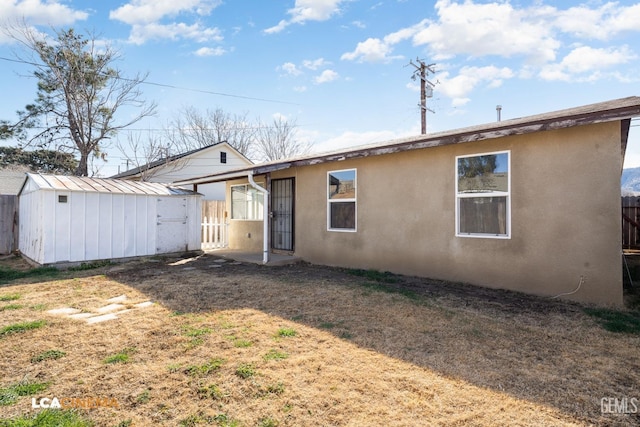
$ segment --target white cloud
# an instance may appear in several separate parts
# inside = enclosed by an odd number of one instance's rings
[[[132,0],[131,2],[111,11],[109,15],[110,19],[123,22],[132,26],[129,41],[135,44],[142,44],[151,39],[189,39],[199,42],[222,41],[222,36],[219,29],[205,27],[198,23],[190,24],[183,22],[170,22],[180,15],[208,16],[214,8],[222,4],[221,0]]]
[[[302,74],[302,71],[299,70],[296,65],[290,62],[285,63],[277,68],[283,71],[287,74],[292,76],[296,76]]]
[[[626,63],[637,58],[636,54],[626,46],[618,48],[594,48],[587,46],[581,46],[574,49],[562,59],[561,63],[550,64],[542,68],[539,76],[545,80],[569,81],[572,80],[591,81],[596,79],[605,75],[603,71],[618,65]]]
[[[46,25],[55,26],[72,24],[79,20],[86,20],[89,15],[87,12],[72,9],[61,1],[41,0],[0,0],[0,22],[15,22],[23,20],[29,24],[34,25]]]
[[[545,6],[528,9],[514,9],[510,3],[495,3],[477,4],[467,0],[463,4],[453,3],[449,0],[439,0],[435,5],[439,18],[438,23],[431,23],[413,37],[414,45],[427,45],[434,59],[450,58],[456,55],[468,55],[472,57],[480,57],[490,55],[509,57],[515,55],[526,56],[532,63],[543,63],[555,59],[555,52],[561,44],[553,36],[552,27],[544,22],[556,10]]]
[[[562,66],[572,72],[579,73],[589,71],[596,69],[602,69],[625,63],[637,57],[628,47],[624,46],[619,49],[610,48],[608,49],[595,49],[587,46],[583,46],[575,49],[562,59]]]
[[[326,66],[330,64],[330,62],[325,61],[324,58],[319,58],[315,60],[304,60],[303,62],[303,66],[308,69],[312,70],[316,70],[322,67]]]
[[[156,22],[166,17],[174,17],[182,13],[196,14],[201,16],[205,16],[222,3],[221,0],[134,0],[129,3],[122,6],[117,9],[110,12],[110,18],[129,24],[146,24]]]
[[[391,56],[393,50],[392,46],[412,37],[419,31],[423,29],[426,22],[426,20],[412,26],[400,30],[386,36],[382,39],[376,38],[370,38],[363,42],[358,43],[354,51],[345,53],[341,57],[342,60],[356,60],[360,62],[390,62],[391,60],[404,58],[401,56]]]
[[[339,77],[338,73],[332,70],[324,70],[321,74],[314,79],[316,84],[321,84],[326,83],[337,80]]]
[[[218,42],[223,40],[220,31],[216,28],[207,28],[203,27],[199,24],[188,25],[183,23],[174,23],[166,25],[155,23],[150,24],[140,25],[134,24],[129,39],[130,42],[140,45],[151,39],[189,39],[200,43],[214,41]]]
[[[450,77],[450,72],[444,72],[437,75],[437,79],[440,83],[437,87],[437,91],[452,99],[453,105],[464,105],[468,100],[467,95],[475,89],[479,85],[484,83],[491,87],[496,87],[501,85],[504,79],[513,78],[515,75],[512,70],[506,67],[502,68],[498,68],[494,66],[489,66],[485,67],[462,67],[456,76]]]
[[[288,26],[295,23],[299,24],[303,24],[308,21],[325,21],[329,19],[334,15],[340,12],[340,5],[347,0],[296,0],[295,6],[286,12],[292,17],[288,20],[281,20],[276,26],[266,29],[265,33],[271,34],[279,32]]]
[[[605,78],[627,81],[633,80],[632,72],[621,72],[613,67],[630,62],[639,56],[628,46],[583,47],[582,39],[605,40],[625,31],[640,32],[640,3],[624,7],[618,2],[586,2],[579,6],[562,9],[536,1],[525,7],[508,0],[439,0],[435,2],[436,19],[426,19],[381,37],[371,37],[357,44],[355,49],[342,55],[342,60],[385,63],[402,56],[392,56],[399,43],[410,41],[415,47],[422,47],[427,58],[441,65],[444,60],[450,59],[457,69],[447,65],[449,71],[438,76],[442,82],[437,91],[451,98],[454,105],[463,105],[469,102],[469,94],[479,86],[491,88],[500,86],[504,79],[518,78],[525,79],[537,77],[547,80],[571,80],[592,81]],[[488,57],[517,59],[517,65],[504,68],[497,64],[480,67],[469,67],[464,65]],[[558,63],[560,55],[567,55]]]
[[[270,34],[272,34],[277,33],[285,29],[289,24],[286,20],[282,20],[275,26],[271,27],[264,30],[265,33]]]
[[[619,33],[625,31],[639,31],[640,13],[640,4],[636,4],[631,6],[622,6],[618,3],[610,2],[592,10],[586,5],[575,6],[563,11],[558,11],[556,17],[554,24],[560,31],[571,34],[577,37],[592,39],[606,40]]]
[[[203,47],[193,52],[197,56],[203,57],[214,56],[221,56],[225,54],[226,50],[221,47],[217,47],[213,48],[209,47]]]
[[[389,60],[388,55],[391,51],[391,47],[386,43],[379,39],[375,38],[370,38],[363,42],[359,42],[354,51],[345,53],[341,56],[341,60],[357,60],[361,62],[385,62]]]

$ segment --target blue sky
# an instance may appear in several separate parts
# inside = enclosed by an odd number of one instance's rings
[[[434,65],[435,73],[428,78],[436,84],[433,97],[428,100],[428,132],[436,132],[496,121],[496,105],[502,105],[503,120],[640,94],[640,3],[629,1],[533,1],[313,0],[135,0],[127,1],[0,0],[0,23],[22,20],[46,33],[51,27],[93,31],[121,52],[122,60],[117,65],[127,76],[149,72],[148,82],[167,86],[143,85],[144,98],[158,103],[158,115],[135,125],[129,132],[145,136],[163,129],[182,107],[194,107],[202,112],[219,108],[231,114],[244,114],[267,122],[278,116],[297,122],[297,137],[314,144],[313,151],[325,151],[420,134],[419,85],[411,77],[415,69],[408,63],[418,58]],[[35,99],[36,85],[25,65],[0,59],[1,119],[13,119],[16,111]],[[640,167],[640,125],[632,129],[625,167]],[[101,168],[101,175],[116,173],[123,160],[117,150],[109,150],[109,162]],[[14,58],[15,45],[0,33],[0,58]]]

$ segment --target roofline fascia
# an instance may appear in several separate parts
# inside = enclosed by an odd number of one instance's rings
[[[513,119],[482,125],[438,133],[421,137],[413,137],[383,145],[353,149],[301,158],[286,159],[281,162],[270,163],[248,168],[244,168],[225,173],[176,182],[174,184],[179,185],[218,182],[241,178],[250,171],[255,175],[301,166],[306,166],[330,162],[334,162],[400,152],[470,142],[474,142],[502,137],[527,134],[535,132],[556,130],[571,127],[628,119],[640,116],[640,104],[635,100],[634,104],[594,111],[576,112],[576,108],[566,110],[565,115],[559,110],[559,115],[545,118],[546,114]]]

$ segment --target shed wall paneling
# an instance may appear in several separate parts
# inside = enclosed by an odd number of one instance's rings
[[[99,194],[100,208],[98,212],[98,220],[99,226],[97,231],[98,239],[98,259],[108,259],[112,257],[114,252],[113,247],[113,195],[109,194]]]
[[[120,194],[114,194],[112,197],[112,208],[111,229],[112,227],[111,240],[112,252],[110,257],[115,258],[123,258],[125,255],[125,227],[123,226],[124,220],[124,196]]]
[[[87,236],[87,223],[86,206],[87,202],[86,197],[86,193],[82,192],[74,192],[69,195],[68,203],[70,210],[70,220],[69,225],[70,229],[68,239],[70,257],[69,261],[84,261]],[[60,204],[59,200],[55,200]]]
[[[54,213],[52,209],[46,209],[44,204],[45,194],[41,192],[31,194],[31,205],[33,209],[30,223],[32,236],[34,247],[34,259],[41,263],[45,261],[45,253],[48,249],[49,252],[53,251],[53,243],[51,236],[53,233],[53,223]]]
[[[147,231],[145,223],[148,217],[148,202],[149,197],[141,196],[133,196],[136,208],[135,225],[135,255],[146,255],[147,253],[145,238]]]
[[[125,195],[123,198],[123,221],[122,225],[124,229],[124,241],[123,256],[127,257],[136,256],[136,235],[135,230],[137,213],[136,196]],[[117,224],[113,225],[117,227]]]
[[[156,254],[157,236],[157,214],[158,206],[157,202],[156,197],[149,197],[147,200],[148,211],[146,221],[146,242],[147,254]]]
[[[55,247],[55,222],[56,214],[53,203],[54,194],[50,191],[39,191],[34,194],[34,203],[37,204],[37,217],[33,219],[37,226],[37,232],[42,241],[40,259],[42,259],[42,263],[49,262],[47,259],[54,259]]]
[[[99,230],[102,225],[99,221],[99,214],[101,207],[101,194],[95,193],[85,193],[85,210],[86,214],[85,223],[85,230],[84,234],[85,238],[85,248],[83,256],[85,260],[93,260],[100,259],[99,252]]]

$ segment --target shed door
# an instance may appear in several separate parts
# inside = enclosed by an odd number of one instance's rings
[[[159,197],[157,208],[157,231],[156,246],[158,254],[175,252],[182,252],[187,250],[188,246],[187,213],[187,202],[186,198],[180,197]]]
[[[277,250],[294,251],[294,178],[288,178],[286,179],[275,179],[271,181],[271,207],[272,211],[271,228],[271,248]]]

